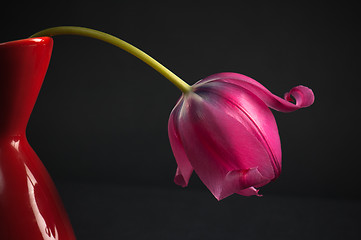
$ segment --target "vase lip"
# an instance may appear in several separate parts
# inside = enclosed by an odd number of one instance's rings
[[[3,47],[20,46],[34,45],[43,44],[47,44],[52,41],[52,38],[50,37],[37,37],[33,38],[30,38],[22,39],[11,41],[0,43],[0,48]]]

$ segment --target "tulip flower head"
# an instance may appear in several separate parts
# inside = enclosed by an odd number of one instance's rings
[[[261,187],[278,177],[281,171],[281,146],[276,122],[269,107],[279,111],[288,112],[310,106],[314,100],[313,91],[303,86],[294,87],[290,92],[285,94],[285,100],[274,95],[258,82],[246,76],[235,73],[218,73],[210,76],[194,84],[191,91],[183,94],[170,114],[168,126],[169,137],[172,149],[178,165],[175,177],[175,183],[183,187],[187,186],[190,176],[194,170],[201,180],[218,200],[222,199],[234,193],[246,196],[259,195],[257,188]],[[291,103],[293,95],[296,103]]]
[[[98,39],[114,45],[124,50],[140,59],[160,73],[182,91],[183,93],[170,115],[168,126],[169,140],[178,166],[175,177],[175,183],[184,187],[188,185],[189,179],[194,170],[201,180],[218,200],[222,199],[234,193],[246,196],[259,195],[257,188],[261,187],[278,177],[281,171],[281,146],[277,126],[273,115],[269,108],[284,112],[288,112],[310,106],[315,99],[312,90],[303,86],[297,86],[285,95],[285,100],[274,95],[258,82],[246,76],[235,73],[221,73],[212,75],[191,86],[185,82],[154,59],[139,49],[120,39],[108,34],[87,28],[70,26],[63,26],[46,29],[31,36],[33,37],[63,35],[79,35]],[[296,104],[292,103],[294,98]]]

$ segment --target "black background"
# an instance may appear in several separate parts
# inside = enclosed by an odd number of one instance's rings
[[[331,237],[339,237],[347,232],[353,237],[359,234],[360,192],[359,153],[360,115],[358,109],[360,52],[359,17],[356,4],[351,5],[334,1],[323,4],[288,1],[273,3],[273,1],[195,2],[84,1],[19,3],[2,5],[0,42],[24,38],[47,27],[70,25],[89,27],[115,35],[144,50],[190,84],[213,73],[228,71],[241,73],[256,79],[279,97],[296,85],[302,84],[313,89],[316,99],[313,106],[289,114],[274,112],[278,124],[283,150],[283,171],[279,179],[261,189],[264,198],[233,196],[218,203],[194,174],[187,189],[182,189],[173,183],[176,164],[168,141],[167,123],[170,112],[182,93],[159,74],[136,58],[115,47],[97,40],[74,36],[54,36],[54,47],[49,69],[29,123],[27,133],[29,141],[52,176],[61,193],[79,239],[112,239],[119,237],[142,239],[158,234],[166,239],[179,239],[169,233],[176,230],[170,226],[161,227],[162,212],[167,211],[181,214],[176,222],[179,226],[197,218],[175,208],[179,202],[189,203],[189,208],[202,209],[216,219],[228,219],[221,207],[250,217],[253,206],[259,214],[251,224],[265,223],[253,229],[248,227],[243,239],[255,239],[266,236],[288,239],[320,237],[327,233]],[[238,230],[230,231],[229,226],[217,229],[215,222],[207,226],[207,213],[199,227],[196,221],[189,230],[190,235],[177,235],[185,239],[220,239],[239,235]],[[120,224],[109,224],[100,219],[112,211],[119,214],[109,218]],[[291,230],[284,232],[275,230],[270,221]],[[149,225],[136,231],[139,218]],[[84,217],[89,209],[97,209],[92,218]],[[288,212],[289,219],[280,217],[279,212]],[[318,212],[320,219],[311,214],[323,207],[323,212]],[[274,209],[262,215],[261,207]],[[335,232],[327,230],[337,225],[341,228]],[[108,205],[114,207],[105,211],[98,208]],[[333,217],[341,222],[326,222]],[[258,227],[267,229],[257,235]],[[274,212],[276,219],[266,219]],[[209,228],[213,229],[212,235],[206,235]],[[197,193],[204,203],[197,202]],[[157,221],[147,218],[150,213]],[[233,215],[232,226],[237,229]],[[131,230],[118,232],[123,227]],[[168,203],[160,204],[163,198]],[[243,210],[243,203],[249,210]],[[294,211],[294,205],[301,205]],[[335,215],[327,216],[333,210]],[[144,210],[138,210],[140,204]],[[89,229],[92,224],[97,227]]]

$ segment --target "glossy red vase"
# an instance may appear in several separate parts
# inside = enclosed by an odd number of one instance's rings
[[[48,37],[19,40],[0,44],[0,240],[41,240],[45,239],[70,240],[75,238],[71,225],[55,186],[47,171],[40,160],[27,141],[25,133],[26,127],[46,73],[52,52],[53,40]]]

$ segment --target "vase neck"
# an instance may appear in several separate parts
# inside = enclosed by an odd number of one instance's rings
[[[51,56],[53,43],[52,39],[48,37],[42,38],[34,38],[15,41],[0,44],[0,131],[0,136],[13,135],[19,135],[24,134],[30,116],[37,98],[47,70]]]

